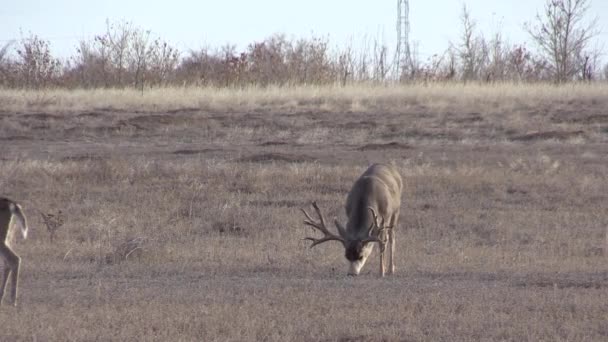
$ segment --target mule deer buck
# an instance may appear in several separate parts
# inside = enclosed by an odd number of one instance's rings
[[[23,212],[20,205],[9,199],[0,197],[0,257],[4,258],[5,264],[2,282],[0,285],[0,305],[2,302],[6,286],[10,276],[11,282],[11,295],[12,303],[15,307],[17,303],[18,277],[19,277],[20,257],[12,251],[9,245],[12,239],[12,234],[11,230],[12,222],[14,216],[20,227],[24,239],[27,238],[28,227],[26,217]]]
[[[323,233],[325,237],[319,238],[306,237],[313,242],[310,248],[328,241],[339,241],[343,244],[345,251],[345,257],[350,263],[348,275],[355,276],[359,274],[366,261],[373,249],[373,243],[378,243],[380,250],[380,277],[384,276],[386,272],[386,246],[390,245],[389,265],[388,274],[393,274],[395,269],[394,263],[395,237],[394,229],[399,218],[402,188],[402,178],[396,169],[392,166],[381,164],[373,164],[356,180],[347,197],[345,209],[348,220],[346,228],[336,220],[334,221],[339,235],[331,233],[328,229],[322,214],[315,201],[312,205],[320,219],[316,222],[303,208],[302,210],[307,219],[303,223]]]

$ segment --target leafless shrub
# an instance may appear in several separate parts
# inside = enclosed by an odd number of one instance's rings
[[[180,53],[168,43],[158,38],[153,38],[150,31],[139,28],[128,22],[107,23],[106,33],[97,36],[91,41],[83,40],[79,42],[75,56],[70,59],[71,67],[64,72],[64,79],[68,85],[90,87],[122,87],[129,86],[142,89],[147,85],[152,86],[167,85],[171,74],[175,71]]]
[[[460,44],[457,50],[461,61],[461,77],[464,82],[479,79],[483,68],[487,62],[488,53],[486,43],[482,36],[476,36],[475,28],[477,23],[472,19],[469,11],[464,4],[461,16],[462,28],[463,29]]]
[[[385,81],[390,69],[387,58],[388,48],[385,44],[380,44],[377,40],[374,41],[373,54],[373,75],[372,79],[377,82]]]
[[[337,69],[336,71],[339,78],[339,81],[342,86],[346,85],[348,81],[352,80],[355,74],[355,56],[351,45],[349,45],[343,50],[338,52]]]
[[[0,49],[0,85],[7,86],[11,86],[10,82],[12,78],[11,73],[13,66],[12,61],[8,57],[9,52],[12,45],[15,41],[9,41],[3,45]]]
[[[540,48],[540,53],[534,53],[521,44],[510,44],[499,30],[488,39],[476,30],[476,23],[465,5],[461,12],[462,33],[460,39],[443,52],[424,59],[419,58],[416,43],[411,48],[411,58],[403,68],[395,71],[396,62],[388,57],[391,52],[382,39],[364,39],[359,49],[354,50],[352,44],[339,48],[332,48],[327,38],[313,36],[309,38],[291,39],[280,33],[250,44],[243,52],[230,43],[218,48],[205,47],[199,50],[192,50],[182,59],[178,50],[169,43],[127,21],[107,22],[105,31],[92,39],[79,41],[75,55],[61,63],[51,55],[49,43],[33,35],[21,41],[15,58],[11,58],[11,45],[7,44],[0,49],[0,86],[40,88],[55,86],[70,88],[121,88],[128,87],[142,90],[158,86],[182,86],[187,85],[220,87],[279,86],[339,84],[343,86],[355,82],[371,82],[380,83],[400,81],[428,83],[460,80],[464,82],[541,82],[555,80],[559,82],[607,78],[600,68],[601,48],[589,49],[590,41],[596,34],[597,19],[584,27],[583,20],[590,0],[557,0],[547,1],[544,14],[538,14],[536,26],[528,24],[526,28]]]
[[[58,229],[64,224],[65,220],[64,213],[59,209],[55,214],[51,213],[46,213],[40,212],[43,221],[49,233],[49,242],[53,243],[55,235]]]
[[[179,51],[167,42],[157,38],[152,43],[148,50],[148,70],[147,68],[148,76],[148,82],[152,85],[162,86],[167,85],[173,80],[176,68],[179,61]]]
[[[29,37],[21,39],[17,52],[19,57],[15,65],[15,71],[18,82],[17,86],[31,88],[39,88],[49,86],[59,73],[60,68],[60,64],[59,60],[53,57],[50,50],[50,43],[31,33]]]
[[[589,50],[590,41],[598,34],[597,27],[598,18],[596,18],[587,23],[583,22],[590,6],[589,0],[547,0],[542,14],[537,14],[535,24],[527,23],[526,29],[533,40],[539,48],[541,54],[549,63],[555,81],[561,83],[572,80],[578,75],[586,75],[589,59],[592,54]]]

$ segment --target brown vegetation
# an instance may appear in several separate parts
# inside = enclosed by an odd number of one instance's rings
[[[411,60],[401,63],[390,57],[391,48],[377,41],[363,41],[358,49],[352,44],[340,47],[332,47],[328,39],[323,37],[291,39],[282,34],[275,34],[263,40],[250,43],[245,50],[239,52],[233,45],[180,52],[170,43],[129,22],[107,22],[106,30],[92,39],[80,41],[73,56],[61,60],[53,56],[49,42],[32,33],[20,39],[16,44],[8,43],[0,48],[0,88],[133,88],[143,92],[151,88],[171,86],[236,87],[234,88],[276,86],[345,85],[361,83],[408,83],[479,82],[483,83],[512,82],[531,83],[605,80],[608,74],[608,64],[602,68],[601,51],[593,48],[593,40],[598,34],[598,19],[587,20],[590,0],[547,0],[544,13],[538,14],[533,23],[527,23],[526,28],[538,50],[528,49],[525,42],[509,43],[499,28],[490,38],[477,30],[475,21],[467,8],[463,7],[461,37],[444,51],[422,60],[414,51]]]
[[[2,108],[0,115],[0,187],[5,195],[20,201],[26,211],[64,212],[64,224],[52,244],[38,215],[31,215],[31,240],[13,246],[23,259],[20,291],[21,307],[0,307],[0,340],[306,340],[604,340],[608,337],[606,227],[608,122],[605,86],[443,87],[373,87],[218,90],[214,89],[161,89],[142,95],[134,91],[104,91],[0,92]],[[329,218],[345,219],[342,206],[349,187],[369,163],[394,161],[405,182],[398,232],[395,276],[380,280],[372,266],[356,279],[345,277],[342,250],[329,247],[311,251],[302,239],[310,234],[298,210],[316,199]]]

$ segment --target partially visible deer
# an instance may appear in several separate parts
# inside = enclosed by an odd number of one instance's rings
[[[380,277],[384,276],[386,272],[386,246],[390,244],[389,265],[388,274],[394,274],[395,235],[394,230],[398,220],[401,205],[402,179],[399,173],[393,166],[381,164],[373,164],[356,180],[347,197],[345,209],[348,220],[345,228],[336,220],[334,221],[339,235],[331,233],[328,229],[322,214],[315,201],[312,205],[320,219],[316,222],[303,208],[302,211],[306,217],[305,224],[318,230],[325,235],[321,238],[306,237],[313,242],[310,248],[328,241],[339,241],[344,245],[346,259],[350,262],[349,275],[354,276],[358,275],[373,249],[373,243],[378,243],[380,250]]]
[[[3,278],[0,284],[0,305],[2,302],[6,286],[10,276],[11,282],[11,293],[12,305],[16,306],[17,302],[17,296],[20,262],[21,260],[19,256],[13,252],[9,245],[12,239],[11,235],[12,218],[15,217],[20,227],[24,239],[27,238],[28,227],[26,218],[19,204],[7,198],[0,197],[0,257],[4,259],[5,265],[3,272]]]

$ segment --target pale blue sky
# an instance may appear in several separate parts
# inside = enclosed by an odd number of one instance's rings
[[[77,41],[104,32],[106,20],[127,20],[171,42],[182,51],[208,46],[215,47],[229,42],[235,44],[240,51],[249,43],[261,40],[275,33],[284,33],[289,37],[309,37],[313,34],[328,37],[333,46],[343,45],[350,41],[357,45],[361,44],[363,38],[384,40],[391,48],[395,42],[396,0],[308,0],[304,1],[270,0],[197,1],[193,0],[152,1],[134,0],[78,1],[74,0],[1,0],[5,3],[0,6],[1,42],[20,37],[20,31],[34,33],[51,41],[52,49],[57,54],[63,56],[72,54]],[[522,28],[524,22],[533,20],[536,12],[542,9],[545,0],[410,0],[411,41],[418,42],[420,58],[445,50],[449,40],[457,40],[461,27],[459,19],[463,3],[467,5],[480,30],[489,37],[501,24],[504,37],[513,43],[526,41],[527,37]],[[591,0],[592,8],[589,14],[598,16],[602,35],[598,38],[602,43],[607,42],[608,0]]]

